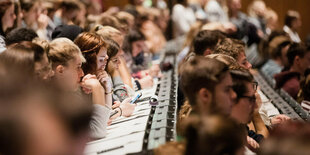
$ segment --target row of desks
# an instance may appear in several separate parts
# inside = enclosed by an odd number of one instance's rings
[[[85,150],[85,155],[94,155],[103,154],[107,155],[136,154],[148,154],[155,148],[162,144],[164,144],[168,141],[176,140],[176,123],[177,101],[176,102],[177,80],[176,68],[175,66],[170,71],[163,72],[163,76],[159,79],[155,79],[153,88],[142,90],[136,93],[142,92],[142,96],[140,100],[138,100],[135,110],[131,117],[120,117],[113,121],[113,122],[107,129],[107,135],[105,138],[94,141],[88,143]],[[175,65],[176,59],[176,55],[172,53],[166,53],[161,61],[168,62]],[[154,95],[158,96],[158,106],[151,106],[149,103],[149,99]]]

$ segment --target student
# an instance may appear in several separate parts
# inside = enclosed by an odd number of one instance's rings
[[[234,39],[226,38],[220,42],[217,46],[214,52],[216,54],[224,54],[228,55],[232,57],[237,61],[240,66],[246,69],[248,69],[252,68],[252,66],[248,61],[245,54],[245,46],[244,42]]]
[[[232,84],[231,77],[228,70],[228,66],[218,60],[212,59],[196,56],[191,60],[187,62],[182,66],[181,71],[181,87],[184,93],[188,100],[191,107],[190,114],[197,114],[202,115],[210,113],[221,113],[227,115],[229,115],[231,111],[232,103],[236,96],[235,92],[232,89]]]
[[[36,31],[39,28],[38,25],[37,21],[40,15],[40,2],[37,0],[22,0],[20,1],[21,5],[21,8],[23,15],[22,27],[26,28],[30,28]]]
[[[193,41],[193,52],[197,55],[201,56],[205,56],[213,53],[218,42],[219,42],[225,38],[226,37],[219,32],[217,31],[202,30],[196,35]]]
[[[248,130],[248,135],[249,137],[247,138],[249,146],[253,149],[257,149],[259,146],[259,142],[265,137],[261,136],[263,135],[257,134],[253,131],[248,129],[247,124],[252,120],[254,112],[254,110],[257,106],[256,101],[255,91],[256,92],[257,85],[254,84],[254,79],[250,72],[246,70],[242,69],[233,69],[235,70],[230,70],[232,76],[233,82],[233,88],[237,95],[237,100],[236,98],[235,103],[232,108],[231,117],[235,119],[237,122],[246,126]],[[254,138],[256,142],[253,141]]]
[[[292,10],[288,10],[285,17],[285,21],[283,29],[289,36],[293,42],[300,43],[301,41],[301,40],[297,32],[297,31],[301,26],[302,25],[301,20],[300,14],[296,11]]]
[[[278,36],[271,40],[270,44],[269,42],[269,46],[270,50],[269,53],[271,57],[262,67],[261,70],[264,74],[264,75],[270,77],[268,78],[273,79],[274,75],[279,73],[288,65],[287,63],[287,59],[286,54],[288,50],[290,42],[289,38],[285,36]]]
[[[4,51],[6,48],[4,38],[5,40],[7,30],[12,27],[13,27],[16,16],[14,12],[14,3],[13,3],[9,0],[4,0],[0,2],[0,53]]]
[[[30,41],[30,42],[34,40],[34,39],[38,37],[38,36],[35,31],[29,28],[16,28],[18,29],[13,29],[12,31],[7,34],[5,41],[6,41],[6,45],[8,46],[12,44],[17,43],[24,41]]]
[[[14,57],[20,60],[25,59],[31,61],[32,61],[33,65],[31,65],[32,69],[33,70],[28,72],[33,75],[34,75],[35,78],[42,81],[49,81],[54,74],[54,73],[51,68],[51,64],[48,58],[47,53],[42,47],[37,44],[27,41],[25,41],[18,44],[13,44],[9,46],[8,45],[8,50],[3,53],[13,58]]]
[[[246,142],[245,130],[232,119],[228,117],[221,115],[210,115],[206,116],[198,117],[191,116],[187,121],[187,125],[185,133],[186,137],[186,148],[184,154],[189,155],[214,154],[214,155],[219,154],[217,155],[224,154],[233,154],[237,155],[245,153],[244,146]]]
[[[275,75],[276,84],[276,88],[281,88],[284,90],[291,96],[296,100],[298,92],[300,88],[299,82],[300,84],[300,78],[303,76],[306,69],[310,67],[310,48],[303,45],[296,43],[292,43],[287,53],[288,63],[289,61],[289,66],[290,66],[288,71],[284,71],[280,73]]]
[[[90,122],[91,137],[96,139],[99,138],[103,138],[106,134],[107,121],[108,121],[110,114],[110,110],[112,106],[111,96],[110,99],[106,97],[106,89],[104,89],[95,75],[87,74],[85,77],[82,68],[82,63],[86,61],[80,50],[71,40],[64,38],[59,38],[54,40],[50,44],[50,48],[49,57],[52,62],[52,67],[55,73],[53,80],[54,84],[60,89],[67,92],[78,93],[81,86],[85,93],[91,93],[94,110],[91,123]]]
[[[112,104],[113,84],[111,77],[106,71],[106,66],[109,58],[107,54],[107,51],[109,47],[107,43],[98,35],[94,33],[90,33],[86,32],[81,34],[75,39],[75,43],[81,50],[87,62],[82,65],[83,71],[87,74],[91,74],[95,76],[94,78],[98,79],[101,84],[104,88],[105,89],[105,93],[106,103]],[[120,116],[130,116],[134,110],[135,105],[128,102],[130,102],[130,98],[126,98],[119,107],[115,109],[119,112],[113,118]]]

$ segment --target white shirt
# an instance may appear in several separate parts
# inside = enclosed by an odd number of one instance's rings
[[[173,7],[172,14],[172,19],[175,30],[174,28],[174,36],[177,37],[181,36],[187,33],[190,29],[192,24],[196,22],[196,18],[194,13],[192,9],[190,7],[186,7],[186,9],[183,5],[179,4],[177,4]]]
[[[284,31],[288,34],[292,41],[297,43],[301,42],[301,40],[297,32],[293,32],[289,27],[285,25],[283,28]]]

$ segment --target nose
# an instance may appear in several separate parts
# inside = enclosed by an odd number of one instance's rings
[[[83,77],[84,75],[84,73],[82,69],[80,69],[79,73],[79,77]]]
[[[231,89],[230,93],[231,97],[232,102],[233,101],[236,100],[237,96],[237,95],[235,91]]]
[[[247,63],[247,68],[250,69],[252,68],[252,64],[248,62]]]

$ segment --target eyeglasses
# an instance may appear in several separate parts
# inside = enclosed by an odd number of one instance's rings
[[[256,99],[255,95],[251,96],[247,96],[243,95],[238,97],[241,98],[246,98],[250,101],[248,102],[255,103],[256,103]]]
[[[256,82],[252,82],[253,84],[253,88],[256,92],[258,85],[258,83]]]

